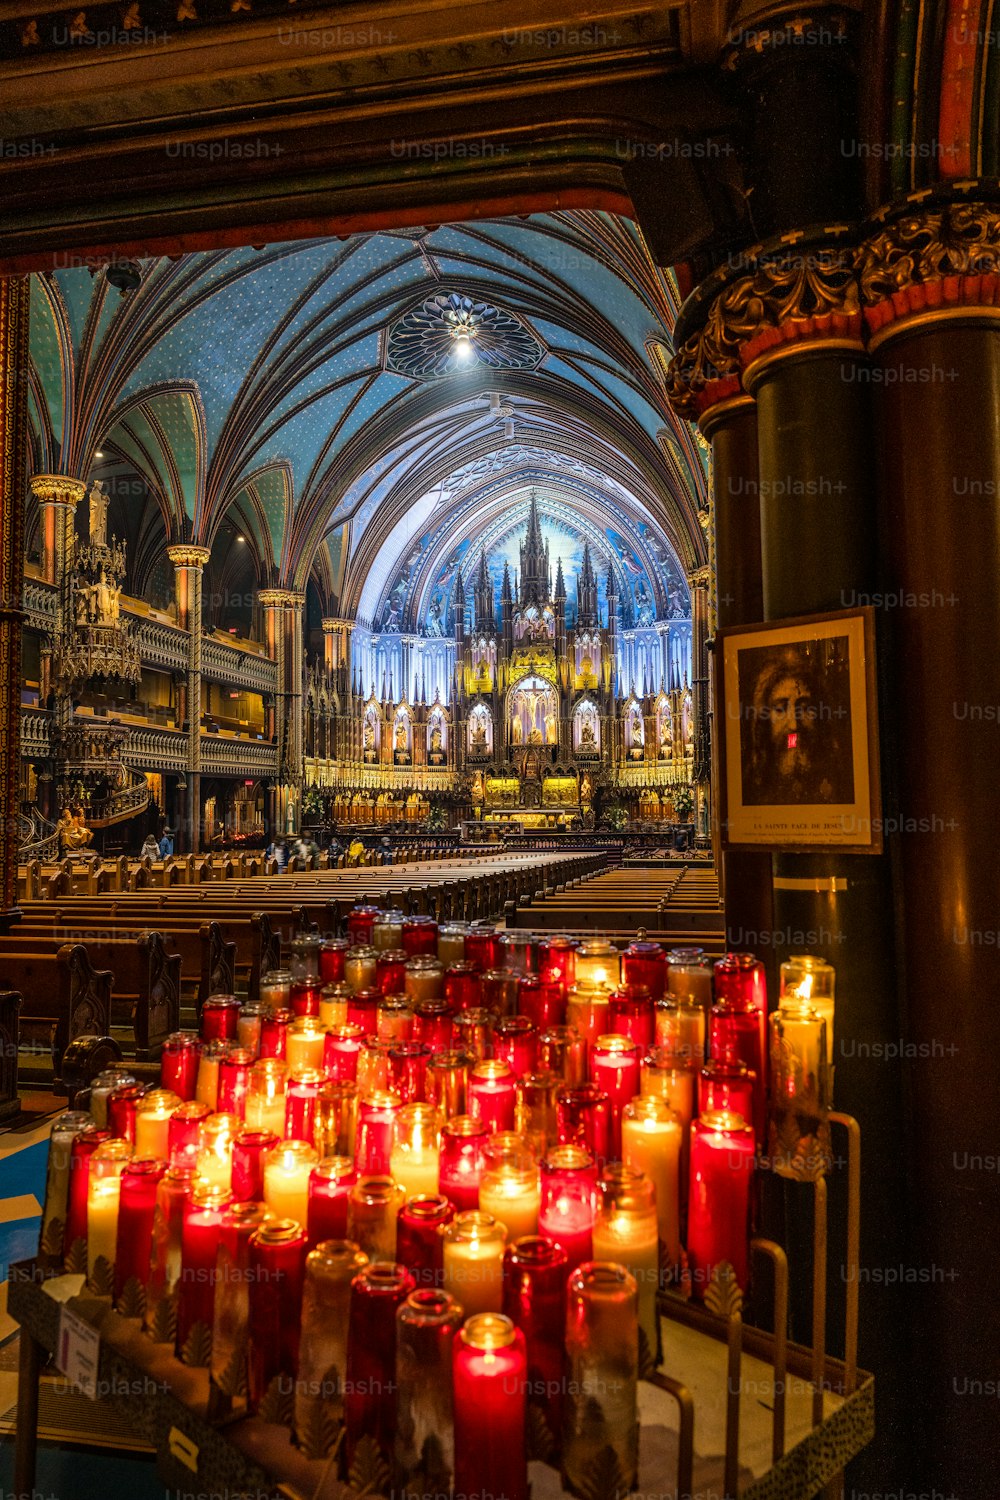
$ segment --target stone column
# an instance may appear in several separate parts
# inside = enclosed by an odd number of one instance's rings
[[[998,1233],[996,1057],[1000,1056],[1000,1013],[995,1002],[1000,942],[997,897],[996,772],[1000,742],[1000,201],[995,184],[968,182],[932,194],[917,193],[882,213],[861,248],[859,274],[872,359],[884,565],[878,614],[893,666],[882,681],[891,716],[888,749],[896,783],[888,827],[897,881],[896,931],[904,985],[910,1118],[896,1136],[913,1185],[915,1234],[904,1263],[920,1268],[914,1323],[920,1338],[920,1375],[912,1382],[919,1489],[963,1496],[981,1492],[997,1421],[996,1386],[1000,1307],[988,1291],[990,1258]]]
[[[276,833],[286,832],[284,812],[288,799],[288,789],[300,787],[303,779],[303,613],[306,595],[296,591],[278,588],[259,590],[257,598],[264,611],[265,642],[270,656],[275,661],[277,681],[275,711],[278,768],[276,789],[272,810],[272,825]]]
[[[181,852],[199,853],[201,838],[201,669],[202,645],[202,592],[203,570],[211,555],[208,548],[187,543],[168,546],[167,554],[175,569],[175,590],[178,624],[188,632],[188,661],[185,689],[185,704],[187,719],[187,762],[186,769],[187,791],[183,800],[185,847]]]
[[[0,781],[3,803],[0,813],[0,931],[7,931],[20,917],[17,900],[18,816],[20,729],[21,654],[24,545],[25,487],[28,446],[27,399],[29,362],[28,341],[30,282],[25,278],[0,278]]]

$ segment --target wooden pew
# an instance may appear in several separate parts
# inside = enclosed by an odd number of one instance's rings
[[[0,971],[23,996],[22,1031],[30,1030],[30,1022],[41,1021],[44,1026],[52,1025],[53,1062],[57,1078],[66,1044],[75,1037],[84,1034],[107,1035],[111,1029],[112,1003],[123,1010],[132,1028],[136,1059],[149,1062],[159,1056],[166,1038],[180,1024],[181,962],[180,954],[168,950],[160,933],[149,930],[140,934],[86,944],[55,944],[49,939],[0,938]],[[67,964],[71,972],[70,982],[63,977]]]

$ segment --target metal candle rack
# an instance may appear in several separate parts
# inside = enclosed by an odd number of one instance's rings
[[[874,1435],[874,1380],[857,1366],[860,1227],[860,1129],[851,1116],[831,1112],[829,1121],[847,1132],[848,1208],[845,1253],[847,1280],[843,1361],[826,1353],[827,1181],[822,1175],[810,1180],[813,1191],[813,1291],[811,1348],[788,1342],[789,1268],[785,1251],[774,1241],[757,1238],[750,1244],[754,1259],[771,1263],[774,1285],[773,1334],[744,1323],[742,1295],[727,1267],[720,1268],[701,1307],[669,1292],[660,1294],[658,1307],[667,1324],[686,1328],[705,1352],[725,1345],[724,1446],[721,1500],[837,1500],[843,1500],[843,1468]],[[142,1332],[141,1320],[125,1317],[86,1290],[66,1305],[100,1334],[96,1376],[101,1392],[156,1450],[160,1472],[167,1484],[221,1486],[230,1494],[281,1495],[287,1500],[351,1500],[376,1488],[369,1479],[347,1486],[337,1479],[331,1456],[310,1457],[295,1447],[289,1427],[241,1412],[211,1384],[207,1370],[182,1364],[169,1345],[154,1342]],[[40,1374],[45,1360],[58,1349],[61,1304],[43,1290],[54,1271],[32,1260],[11,1267],[8,1308],[22,1326],[14,1492],[34,1490]],[[741,1481],[740,1455],[742,1371],[744,1355],[765,1362],[773,1394],[769,1467]],[[696,1471],[695,1440],[700,1410],[694,1392],[682,1381],[658,1369],[644,1371],[643,1379],[672,1399],[678,1409],[677,1468],[672,1491],[666,1474],[657,1478],[658,1493],[689,1500],[705,1489]],[[789,1447],[787,1388],[790,1374],[811,1389],[811,1424]]]

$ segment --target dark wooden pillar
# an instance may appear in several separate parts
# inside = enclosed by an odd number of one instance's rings
[[[921,1488],[964,1497],[992,1489],[990,1461],[998,1423],[996,1391],[1000,1322],[997,1298],[980,1290],[1000,1233],[996,1064],[1000,1053],[997,783],[1000,720],[1000,307],[991,305],[1000,270],[1000,200],[968,183],[948,202],[902,204],[868,244],[864,267],[878,418],[884,619],[894,658],[888,691],[894,725],[889,749],[895,776],[891,840],[897,884],[898,946],[904,979],[910,1123],[902,1138],[913,1186],[915,1236],[904,1262],[918,1273],[915,1320],[920,1340],[920,1375],[913,1388]],[[909,255],[901,278],[899,254]]]

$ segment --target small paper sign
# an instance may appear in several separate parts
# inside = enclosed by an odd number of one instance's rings
[[[98,1331],[66,1306],[60,1308],[59,1333],[55,1361],[59,1369],[91,1399],[97,1399],[97,1380],[100,1339]]]
[[[199,1448],[189,1436],[175,1426],[170,1429],[168,1436],[168,1443],[170,1454],[193,1472],[197,1473],[198,1468]]]

